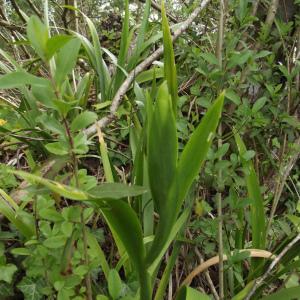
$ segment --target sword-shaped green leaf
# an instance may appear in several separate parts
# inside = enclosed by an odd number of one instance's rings
[[[266,235],[264,206],[259,184],[259,180],[256,174],[252,161],[244,159],[244,155],[247,151],[246,147],[239,134],[235,132],[235,138],[238,149],[243,167],[248,191],[249,197],[252,201],[251,206],[250,204],[251,214],[252,240],[253,247],[259,249],[265,249],[265,235]]]
[[[170,188],[174,178],[176,171],[178,149],[176,126],[175,118],[173,113],[171,101],[166,82],[164,82],[159,89],[156,102],[150,123],[148,134],[148,164],[149,180],[151,191],[155,206],[159,213],[163,213],[166,208],[167,200]]]

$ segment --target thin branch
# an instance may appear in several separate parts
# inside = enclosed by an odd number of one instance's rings
[[[4,27],[10,30],[17,31],[21,33],[25,33],[25,29],[22,27],[21,26],[10,23],[4,20],[1,20],[0,18],[0,26]]]
[[[281,252],[272,262],[265,273],[264,274],[264,275],[257,279],[256,279],[254,284],[252,288],[247,296],[244,300],[250,300],[251,298],[259,287],[260,287],[267,278],[267,277],[271,275],[272,271],[286,253],[299,241],[300,241],[300,234],[298,234]]]
[[[161,6],[158,4],[153,0],[151,2],[152,9],[153,8],[159,12],[161,13]],[[179,21],[172,15],[168,13],[167,12],[167,16],[172,22],[177,23],[179,23]],[[145,3],[145,0],[140,0],[140,2]]]
[[[16,0],[10,0],[11,3],[18,16],[19,16],[22,21],[22,22],[26,23],[26,21],[20,9],[15,1]]]
[[[134,80],[138,74],[139,74],[152,64],[156,60],[163,54],[163,45],[154,52],[149,56],[128,74],[127,78],[120,87],[113,98],[111,108],[110,106],[110,111],[109,115],[101,119],[97,123],[100,128],[105,127],[115,119],[115,114],[122,101],[124,96]],[[173,42],[178,39],[179,36],[187,29],[202,10],[206,7],[210,0],[205,0],[201,2],[200,6],[196,8],[190,16],[182,24],[180,28],[176,30],[172,38]],[[96,123],[85,130],[85,132],[88,136],[92,136],[96,131]]]
[[[39,18],[42,18],[42,14],[37,7],[36,7],[32,1],[28,0],[26,0],[26,1],[30,7],[35,13]]]

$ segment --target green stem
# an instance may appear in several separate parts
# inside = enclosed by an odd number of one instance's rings
[[[154,300],[163,300],[164,298],[165,291],[167,287],[170,276],[174,266],[180,250],[180,244],[179,242],[175,242],[173,250],[171,256],[169,257],[168,262],[161,279],[155,296]]]

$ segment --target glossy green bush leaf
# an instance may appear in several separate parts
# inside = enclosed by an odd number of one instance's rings
[[[49,37],[48,32],[47,26],[42,22],[41,21],[37,16],[33,15],[34,16],[31,16],[27,24],[27,36],[31,44],[37,53],[41,58],[45,59],[47,50],[47,42]]]
[[[152,196],[156,207],[159,213],[166,208],[168,194],[176,172],[177,157],[178,151],[176,125],[170,97],[169,94],[166,82],[164,82],[159,89],[148,133],[148,164],[149,180]]]
[[[162,1],[162,5],[161,9],[162,19],[163,42],[164,50],[164,61],[165,79],[167,80],[169,92],[171,96],[174,114],[176,117],[178,98],[178,85],[177,81],[176,68],[174,52],[173,47],[172,38],[168,22],[165,9],[164,1]]]
[[[65,79],[67,75],[71,73],[75,66],[77,61],[79,49],[80,49],[81,43],[80,39],[77,38],[73,38],[73,39],[66,43],[60,50],[57,56],[56,61],[56,68],[54,77],[57,84],[60,85]]]
[[[264,209],[263,200],[260,189],[259,180],[256,174],[253,164],[251,160],[247,160],[243,157],[247,151],[246,147],[239,134],[235,132],[235,138],[238,149],[243,167],[245,175],[249,198],[253,201],[250,207],[251,209],[251,219],[252,235],[252,239],[253,247],[259,249],[264,249],[265,245],[265,216]]]
[[[212,299],[208,296],[202,293],[201,292],[190,287],[184,286],[185,287],[181,288],[177,295],[176,300],[209,300]]]
[[[76,131],[85,128],[96,121],[97,119],[97,114],[93,112],[89,111],[84,111],[75,117],[71,124],[71,130],[74,131]]]

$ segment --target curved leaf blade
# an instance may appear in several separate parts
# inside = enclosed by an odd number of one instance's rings
[[[176,170],[178,149],[176,126],[174,115],[172,109],[171,101],[166,83],[165,81],[159,89],[157,99],[150,124],[148,134],[148,168],[150,188],[155,205],[160,214],[166,206],[168,195]]]
[[[203,163],[205,159],[210,146],[211,145],[213,136],[217,128],[221,114],[223,106],[224,98],[224,91],[208,110],[198,126],[190,138],[184,149],[179,161],[177,171],[177,182],[174,183],[176,191],[178,188],[177,210],[181,206],[182,202],[186,195],[191,185],[195,178],[198,174]]]

